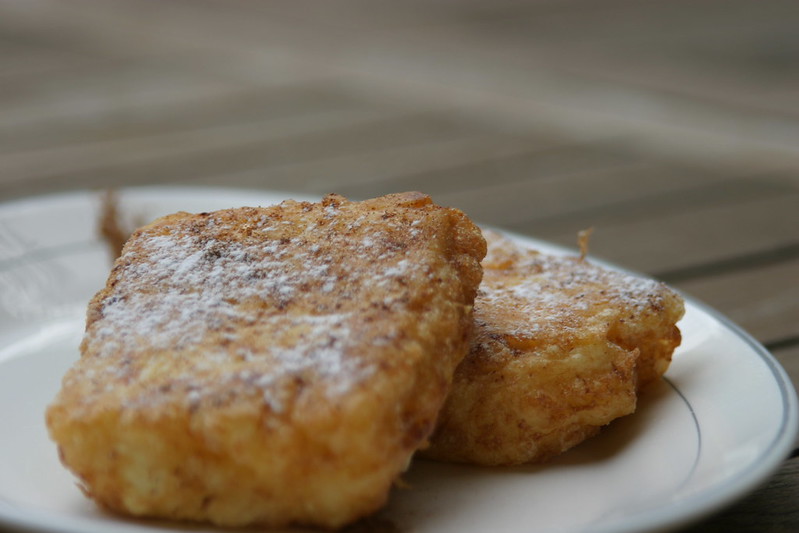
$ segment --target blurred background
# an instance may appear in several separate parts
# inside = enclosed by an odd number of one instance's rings
[[[357,199],[407,189],[423,190],[442,203],[460,207],[476,219],[573,246],[576,230],[594,224],[596,249],[628,266],[669,278],[701,260],[713,261],[729,250],[702,250],[687,263],[671,247],[687,231],[720,232],[729,216],[744,217],[755,240],[796,236],[799,152],[799,11],[793,0],[561,0],[295,1],[291,2],[118,0],[1,0],[0,5],[0,199],[64,190],[146,184],[225,185],[315,193],[337,192]],[[747,235],[728,236],[727,244],[744,253]],[[752,243],[759,252],[768,242]]]
[[[770,348],[797,382],[799,360],[799,5],[795,0],[404,0],[278,1],[210,0],[0,0],[0,201],[72,190],[160,184],[241,187],[316,194],[337,192],[355,199],[412,189],[430,193],[437,202],[461,208],[478,221],[574,247],[579,229],[595,227],[590,249],[596,255],[655,276],[720,309]],[[779,510],[792,528],[799,524],[797,504]],[[733,514],[725,527],[741,528],[742,521]],[[796,480],[789,488],[796,502]]]

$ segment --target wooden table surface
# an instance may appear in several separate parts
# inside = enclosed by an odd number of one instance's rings
[[[799,36],[793,0],[553,1],[476,0],[299,2],[78,0],[72,2],[0,0],[0,201],[63,191],[153,184],[234,186],[318,194],[335,191],[356,199],[416,188],[432,195],[437,202],[461,208],[476,220],[573,247],[577,230],[593,226],[592,254],[661,279],[721,311],[763,343],[782,364],[795,384],[799,382]],[[799,531],[799,460],[796,450],[767,484],[732,506],[684,531],[764,532]]]

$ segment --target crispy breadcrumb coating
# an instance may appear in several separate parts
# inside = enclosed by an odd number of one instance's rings
[[[470,353],[456,371],[453,388],[442,412],[430,447],[423,452],[429,458],[486,465],[503,465],[543,461],[568,449],[591,436],[614,419],[635,411],[638,389],[659,378],[668,368],[673,351],[681,340],[676,324],[685,311],[681,297],[661,283],[598,267],[583,259],[540,254],[494,232],[484,232],[489,248],[483,264],[484,278],[475,304],[476,336]]]
[[[176,213],[135,231],[116,262],[106,285],[89,304],[81,357],[64,378],[62,388],[47,411],[47,424],[65,465],[77,475],[86,494],[108,509],[130,515],[212,522],[221,526],[305,524],[336,528],[382,507],[393,482],[428,438],[449,388],[454,370],[468,350],[473,322],[472,305],[480,279],[485,243],[479,231],[460,211],[438,207],[425,195],[409,192],[356,203],[332,194],[319,203],[288,201],[274,207],[233,209],[201,214]]]

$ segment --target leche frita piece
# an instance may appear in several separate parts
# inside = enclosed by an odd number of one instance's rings
[[[128,515],[211,522],[222,526],[301,524],[335,528],[377,510],[416,449],[426,443],[451,383],[454,369],[468,351],[473,320],[472,305],[480,281],[485,242],[479,230],[459,211],[434,205],[426,195],[408,192],[355,203],[331,194],[320,203],[287,201],[274,207],[233,209],[201,214],[176,213],[135,231],[115,264],[106,285],[90,302],[80,359],[63,379],[62,389],[47,410],[47,424],[64,464],[78,476],[81,489],[103,507]]]
[[[599,267],[579,258],[548,255],[528,249],[497,233],[484,232],[488,245],[482,285],[475,303],[476,332],[471,351],[456,371],[452,390],[442,412],[430,446],[422,452],[425,456],[441,460],[488,465],[509,465],[544,461],[587,439],[613,420],[635,411],[638,391],[664,374],[682,337],[676,325],[685,311],[681,297],[662,283]]]

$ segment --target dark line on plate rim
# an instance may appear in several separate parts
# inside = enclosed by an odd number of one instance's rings
[[[697,436],[697,448],[693,463],[688,474],[676,490],[679,490],[688,483],[695,473],[699,465],[703,447],[703,441],[701,427],[695,411],[692,405],[688,399],[672,380],[665,376],[662,378],[678,395],[687,407],[694,424]]]
[[[790,408],[796,404],[794,389],[778,362],[761,344],[739,326],[731,321],[718,311],[690,297],[685,297],[686,302],[690,303],[720,322],[749,346],[766,366],[777,383],[783,408],[780,423],[775,436],[762,453],[745,468],[720,484],[706,488],[685,501],[684,508],[678,511],[676,519],[674,507],[678,502],[645,511],[644,515],[649,517],[644,524],[634,515],[621,523],[611,524],[612,527],[600,527],[598,531],[604,533],[633,533],[643,529],[650,530],[656,522],[659,528],[684,527],[699,520],[732,504],[749,494],[761,483],[773,476],[780,467],[789,459],[799,455],[799,449],[787,447],[793,444],[797,432],[787,433],[795,414]],[[764,458],[768,458],[775,462],[766,470],[753,478],[751,473],[759,468]],[[778,456],[773,451],[779,447],[784,447],[788,450]],[[742,487],[738,480],[746,480]],[[674,387],[675,393],[682,394]],[[667,378],[668,384],[673,385]],[[605,263],[612,268],[612,264]]]
[[[709,493],[707,489],[690,501],[689,509],[683,514],[683,524],[692,519],[697,519],[708,511],[719,510],[749,493],[760,483],[774,475],[791,454],[792,447],[780,454],[779,461],[774,453],[775,448],[782,447],[787,448],[789,442],[793,444],[797,432],[787,433],[795,415],[791,408],[796,404],[796,394],[784,371],[775,358],[768,350],[748,333],[717,310],[687,296],[686,301],[690,303],[720,322],[749,346],[767,367],[778,386],[783,409],[780,424],[775,436],[758,458],[749,465]],[[743,490],[732,492],[725,488],[738,486],[734,481],[750,478],[751,472],[759,467],[764,457],[772,458],[774,462],[766,472],[748,480]],[[712,495],[721,493],[721,498]]]

